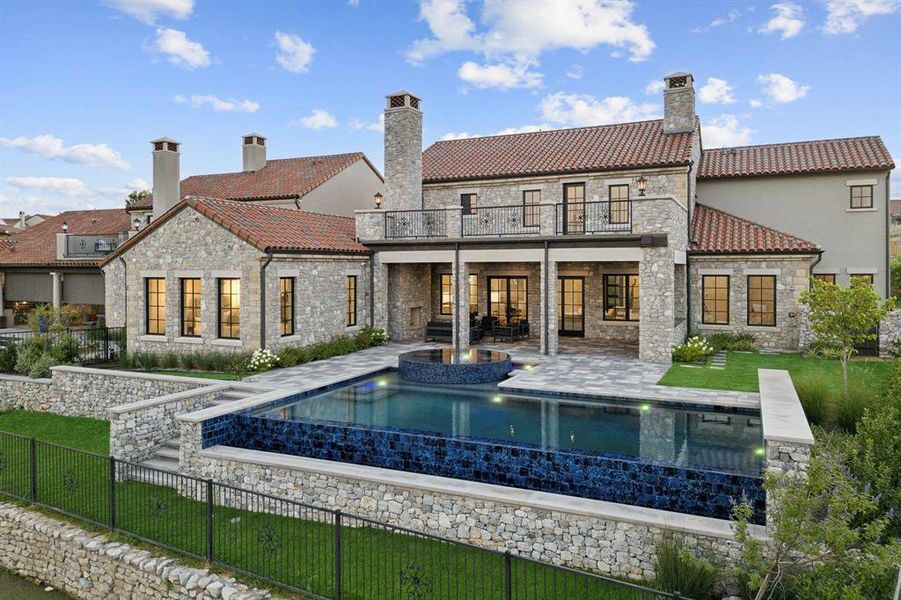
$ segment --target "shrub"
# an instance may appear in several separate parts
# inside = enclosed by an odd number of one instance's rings
[[[755,352],[759,349],[753,334],[745,333],[718,332],[705,337],[705,341],[711,346],[714,352],[722,350],[748,352]]]
[[[735,339],[730,345],[728,350],[736,352],[757,352],[759,348],[756,342],[752,339]]]
[[[163,369],[174,369],[178,367],[180,363],[180,358],[178,354],[173,351],[168,351],[164,354],[163,354],[160,360],[160,364]]]
[[[307,362],[307,353],[305,348],[301,347],[288,347],[281,350],[278,355],[280,364],[285,367],[290,367]]]
[[[49,348],[49,344],[48,339],[44,336],[35,336],[20,343],[18,348],[15,368],[15,372],[24,375],[28,375],[31,370],[32,366]]]
[[[841,349],[836,345],[817,340],[810,343],[805,352],[805,356],[832,359],[841,359]]]
[[[248,362],[244,356],[232,356],[225,371],[232,375],[237,381],[242,379],[248,374]]]
[[[254,351],[248,363],[248,370],[255,372],[264,372],[270,370],[275,367],[278,362],[278,357],[267,349],[259,349]]]
[[[384,329],[376,329],[367,325],[360,330],[354,338],[359,349],[363,349],[386,344],[388,340],[388,336]]]
[[[136,359],[140,367],[147,370],[155,370],[159,368],[159,358],[157,354],[150,352],[138,352],[136,355]]]
[[[673,362],[699,362],[707,359],[714,351],[710,344],[704,339],[698,336],[692,336],[684,343],[673,348],[672,355]]]
[[[17,356],[17,346],[14,342],[0,348],[0,372],[7,373],[11,373],[15,372]]]
[[[808,375],[794,380],[794,385],[809,423],[816,425],[824,426],[828,417],[827,413],[830,400],[830,384],[823,379]]]
[[[120,355],[118,362],[118,366],[123,369],[129,370],[137,367],[137,362],[136,362],[134,354],[123,351]]]
[[[31,364],[27,375],[32,378],[38,378],[49,377],[51,373],[50,368],[59,364],[59,361],[49,353],[43,353]]]
[[[858,423],[864,415],[865,410],[874,404],[874,395],[867,387],[862,386],[852,387],[846,392],[837,397],[835,403],[835,422],[840,428],[849,433],[855,433]]]
[[[719,574],[715,566],[705,559],[696,557],[686,548],[682,540],[672,535],[665,535],[656,546],[655,583],[660,589],[671,592],[679,591],[684,596],[698,600],[713,598],[719,598],[714,591],[719,579]]]
[[[188,352],[180,355],[179,360],[179,366],[186,370],[194,370],[199,368],[199,353]]]
[[[72,336],[66,335],[58,339],[49,350],[52,357],[62,364],[69,364],[76,363],[81,355],[82,351],[82,347],[80,342]]]

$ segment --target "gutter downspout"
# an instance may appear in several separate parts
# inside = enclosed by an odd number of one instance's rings
[[[452,330],[452,343],[454,354],[458,353],[460,349],[460,337],[459,333],[460,325],[460,316],[459,297],[461,296],[459,288],[459,270],[460,266],[459,259],[460,244],[455,242],[454,257],[454,279],[453,283],[454,295],[453,302],[454,318]]]
[[[690,264],[691,229],[692,219],[691,201],[692,197],[691,182],[691,174],[694,162],[689,160],[689,166],[686,176],[687,202],[687,242],[685,263],[686,307],[686,332],[683,342],[689,338],[691,333],[691,287]]]
[[[821,262],[824,251],[820,250],[815,261],[810,265],[809,270],[809,289],[812,289],[813,284],[811,283],[814,279],[814,275],[813,271],[816,266]]]
[[[267,257],[261,266],[260,271],[260,283],[261,287],[260,294],[260,349],[265,349],[266,333],[266,286],[265,273],[268,266],[273,258],[273,251],[269,250],[267,253]]]
[[[545,327],[544,336],[544,346],[541,350],[543,355],[549,355],[549,337],[550,333],[549,312],[548,300],[549,296],[549,242],[545,239],[544,246],[544,297],[543,301],[544,323]]]
[[[375,305],[374,296],[374,259],[375,253],[371,253],[369,260],[369,324],[370,328],[374,328],[374,303]]]

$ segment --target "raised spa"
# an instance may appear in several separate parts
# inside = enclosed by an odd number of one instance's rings
[[[509,353],[474,349],[455,351],[449,348],[414,351],[402,354],[398,357],[398,372],[401,378],[413,382],[432,384],[477,384],[501,381],[514,369]]]

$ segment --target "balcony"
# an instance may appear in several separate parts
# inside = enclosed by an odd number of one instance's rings
[[[102,258],[114,252],[129,237],[127,231],[117,234],[94,234],[90,235],[76,234],[58,234],[57,245],[57,254],[60,259],[66,258],[79,259]]]

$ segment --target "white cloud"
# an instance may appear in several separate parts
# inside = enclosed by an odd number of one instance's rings
[[[276,31],[275,36],[276,44],[279,50],[276,56],[276,61],[286,70],[293,73],[304,73],[308,72],[310,64],[316,51],[312,45],[295,34],[285,33],[280,31]]]
[[[292,123],[305,128],[317,130],[327,128],[333,128],[337,126],[337,123],[333,116],[323,109],[313,109],[310,115],[303,117]]]
[[[472,134],[468,132],[449,132],[440,137],[441,141],[457,140],[462,139],[466,139],[474,137],[483,137],[479,134]]]
[[[355,8],[359,6],[360,0],[348,0],[348,5]]]
[[[157,28],[156,33],[156,38],[154,50],[164,54],[169,62],[178,66],[190,69],[201,67],[208,67],[211,63],[210,54],[200,43],[190,40],[183,31],[166,28]]]
[[[529,71],[528,66],[523,64],[518,65],[494,64],[480,65],[471,61],[467,61],[458,69],[458,75],[461,80],[479,89],[494,88],[505,90],[516,88],[534,88],[541,87],[543,77],[540,73]]]
[[[551,122],[567,126],[587,126],[626,122],[655,118],[659,116],[659,105],[651,103],[636,104],[629,97],[607,97],[599,100],[590,95],[558,92],[547,96],[542,100],[539,106],[543,118]]]
[[[890,190],[892,198],[901,198],[901,156],[896,156],[892,159],[896,166],[896,168],[891,171],[890,180]]]
[[[115,187],[106,187],[100,188],[96,191],[102,195],[114,198],[123,198],[134,191],[152,190],[152,185],[144,179],[139,177],[127,182],[123,185]]]
[[[701,102],[707,104],[730,104],[736,101],[733,95],[733,87],[725,80],[714,77],[709,77],[704,85],[699,90],[698,97]]]
[[[806,96],[811,86],[800,85],[785,75],[775,73],[771,73],[758,76],[757,81],[762,87],[763,92],[775,103],[788,103],[796,101]]]
[[[110,167],[124,171],[130,170],[131,166],[121,155],[106,144],[78,144],[66,146],[63,140],[51,134],[44,134],[29,138],[25,137],[7,138],[0,137],[0,146],[18,148],[27,153],[48,158],[56,158],[71,163],[92,166],[101,166]]]
[[[31,190],[55,192],[68,196],[83,196],[88,194],[88,189],[84,182],[77,178],[57,177],[32,177],[8,176],[5,179],[8,184],[17,188],[23,188]]]
[[[748,145],[755,130],[743,126],[737,116],[730,114],[724,114],[706,123],[702,123],[702,138],[705,148],[711,148]]]
[[[631,61],[642,61],[649,57],[655,46],[647,28],[632,21],[634,5],[631,1],[597,0],[563,0],[530,4],[527,11],[518,3],[501,0],[484,0],[479,14],[481,29],[468,17],[466,0],[420,0],[420,19],[428,24],[433,36],[415,41],[407,52],[407,61],[418,65],[433,57],[455,51],[473,52],[486,58],[490,66],[507,65],[531,75],[527,82],[505,87],[536,87],[535,81],[540,79],[540,74],[527,70],[536,66],[542,53],[556,49],[567,48],[586,52],[602,44],[627,51]],[[461,74],[475,74],[471,66],[465,71],[461,67]],[[509,82],[509,72],[504,79]]]
[[[805,25],[803,10],[799,5],[790,2],[773,4],[770,8],[775,11],[776,15],[771,18],[767,23],[759,28],[758,32],[766,34],[775,33],[780,34],[782,40],[788,39],[797,36],[801,31]]]
[[[656,79],[650,81],[644,89],[645,95],[657,95],[661,93],[665,88],[665,82],[661,80]]]
[[[518,127],[512,127],[503,129],[497,132],[495,135],[503,135],[514,134],[529,133],[554,129],[551,125],[547,124],[530,125],[532,124]]]
[[[872,16],[892,14],[901,8],[901,0],[830,0],[826,3],[827,17],[823,30],[828,34],[846,34],[855,32],[862,24]]]
[[[725,17],[721,17],[717,18],[710,22],[709,27],[714,28],[719,27],[726,24],[731,23],[738,19],[742,12],[738,10],[732,10]]]
[[[161,16],[167,16],[182,20],[190,16],[193,11],[193,0],[106,0],[106,4],[118,11],[125,13],[147,24],[154,24],[157,18]]]
[[[354,130],[363,130],[376,132],[380,133],[384,133],[384,114],[380,114],[378,118],[373,122],[367,123],[359,119],[352,119],[348,125]]]
[[[582,66],[577,64],[573,64],[565,73],[566,77],[573,79],[578,80],[582,78],[584,74],[584,70]]]
[[[749,105],[753,108],[759,108],[763,106],[763,102],[761,100],[757,99],[750,99],[749,101]]]
[[[240,100],[232,99],[224,100],[212,95],[193,95],[188,97],[178,94],[173,99],[176,103],[188,104],[194,108],[199,108],[205,105],[209,105],[215,112],[232,112],[237,111],[242,112],[255,113],[260,107],[259,103],[249,100]]]

